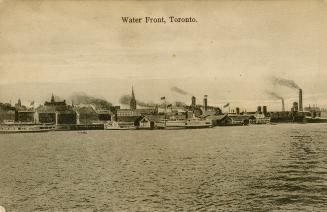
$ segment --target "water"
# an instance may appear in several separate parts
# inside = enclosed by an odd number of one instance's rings
[[[185,211],[327,211],[327,124],[282,124],[277,125],[238,127],[220,127],[211,129],[155,131],[90,131],[86,134],[75,132],[53,132],[41,134],[22,134],[0,135],[0,204],[10,211]]]

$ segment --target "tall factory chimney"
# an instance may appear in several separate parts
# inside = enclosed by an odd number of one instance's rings
[[[196,107],[196,97],[194,96],[192,96],[191,103],[191,105],[193,108]]]
[[[299,111],[303,111],[303,106],[302,93],[302,89],[299,89]]]
[[[204,111],[207,111],[208,103],[208,99],[207,101],[208,95],[204,95],[203,103]]]
[[[285,111],[285,107],[284,100],[282,97],[281,101],[282,99],[282,111],[284,112]]]

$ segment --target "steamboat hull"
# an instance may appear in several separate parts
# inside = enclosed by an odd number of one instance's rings
[[[42,133],[51,131],[55,130],[53,126],[45,125],[41,125],[25,124],[27,125],[21,124],[3,124],[5,125],[0,125],[0,134],[5,134],[24,133]]]

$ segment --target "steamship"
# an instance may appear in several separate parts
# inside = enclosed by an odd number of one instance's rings
[[[186,122],[185,120],[175,119],[165,119],[163,122],[157,123],[157,128],[160,129],[185,129],[186,127]]]
[[[15,123],[11,122],[13,123],[6,123],[0,124],[0,134],[19,133],[33,133],[48,132],[53,130],[56,128],[52,125],[34,124],[30,123],[32,124],[24,123],[25,124],[19,123]]]
[[[314,117],[305,117],[304,122],[307,123],[327,123],[327,118],[316,117],[312,118]]]
[[[190,129],[201,128],[208,128],[212,127],[212,122],[209,120],[205,120],[197,118],[194,118],[187,120],[186,124],[186,128]]]
[[[137,128],[135,126],[131,124],[119,123],[115,121],[109,121],[104,124],[104,129],[107,130],[133,130]]]
[[[158,123],[157,124],[157,128],[162,129],[188,129],[203,128],[207,128],[212,127],[212,125],[211,121],[199,119],[200,118],[193,118],[188,120],[182,119],[167,119],[162,122]]]

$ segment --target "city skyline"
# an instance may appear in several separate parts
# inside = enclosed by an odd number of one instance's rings
[[[160,1],[151,4],[147,2],[107,2],[103,1],[87,2],[35,1],[27,3],[23,1],[9,1],[3,0],[0,4],[0,77],[0,101],[15,101],[19,98],[27,102],[38,98],[42,103],[52,92],[65,98],[75,92],[84,92],[89,95],[102,97],[117,105],[121,95],[129,94],[131,86],[135,85],[137,98],[143,101],[156,101],[162,96],[166,96],[175,101],[190,102],[190,97],[173,93],[169,88],[176,86],[189,91],[200,99],[207,93],[209,97],[209,103],[219,106],[229,102],[236,106],[253,109],[258,105],[269,103],[274,110],[280,109],[278,101],[268,96],[265,91],[275,91],[284,95],[286,106],[291,107],[292,101],[297,99],[297,94],[293,90],[272,86],[267,79],[271,76],[280,77],[293,80],[303,88],[304,105],[317,104],[327,108],[327,88],[324,81],[327,76],[326,70],[327,42],[322,38],[327,37],[327,1],[297,1],[269,2],[245,1],[198,3],[196,7],[180,2],[164,2]],[[173,13],[196,17],[199,22],[190,24],[151,25],[123,24],[120,17],[127,14],[131,16],[141,16],[150,15],[145,11],[151,11],[152,16],[169,16]],[[177,7],[183,7],[184,12],[176,11]]]
[[[67,94],[65,94],[54,92],[50,93],[42,92],[36,87],[34,92],[39,92],[43,95],[30,96],[29,100],[21,97],[11,98],[9,102],[13,104],[17,102],[18,99],[20,99],[24,105],[29,106],[31,101],[36,103],[32,106],[41,105],[46,101],[54,94],[57,100],[66,100],[69,105],[73,103],[74,96],[79,95],[88,97],[93,98],[98,98],[103,99],[115,105],[120,105],[124,108],[128,108],[130,103],[123,103],[119,100],[123,97],[127,95],[131,96],[131,88],[135,89],[135,86],[127,87],[127,92],[123,95],[118,97],[118,99],[113,101],[110,99],[102,97],[104,96],[95,95],[85,92],[68,92],[65,86],[62,86],[62,90]],[[197,104],[202,105],[203,101],[203,97],[209,93],[197,95],[188,90],[187,91],[175,86],[163,91],[160,96],[158,93],[154,93],[155,97],[154,99],[144,101],[145,96],[141,89],[136,86],[136,92],[135,94],[137,101],[141,103],[140,107],[145,107],[144,105],[148,103],[152,105],[162,103],[161,98],[163,96],[165,96],[168,103],[180,102],[190,106],[191,102],[191,96],[196,96]],[[209,95],[209,105],[219,107],[223,109],[223,105],[229,103],[229,108],[234,109],[237,107],[241,108],[241,111],[255,111],[257,106],[267,105],[269,109],[277,111],[281,110],[282,106],[279,97],[272,97],[266,90],[262,92],[264,92],[267,97],[267,99],[260,100],[258,101],[254,99],[233,99],[227,96],[225,99],[221,99],[218,101]],[[286,110],[290,110],[294,101],[298,102],[298,89],[288,89],[289,91],[287,95],[283,95],[282,98],[284,98]],[[316,105],[321,107],[323,105],[318,105],[315,103],[308,102],[308,98],[304,98],[304,107]],[[248,107],[243,103],[247,101],[252,101],[256,102],[255,106],[251,107]],[[321,94],[317,94],[314,98],[319,98]],[[287,90],[287,88],[281,89],[283,87],[279,86],[281,90]],[[25,92],[32,93],[29,89]],[[174,89],[178,89],[178,91],[174,91]]]

